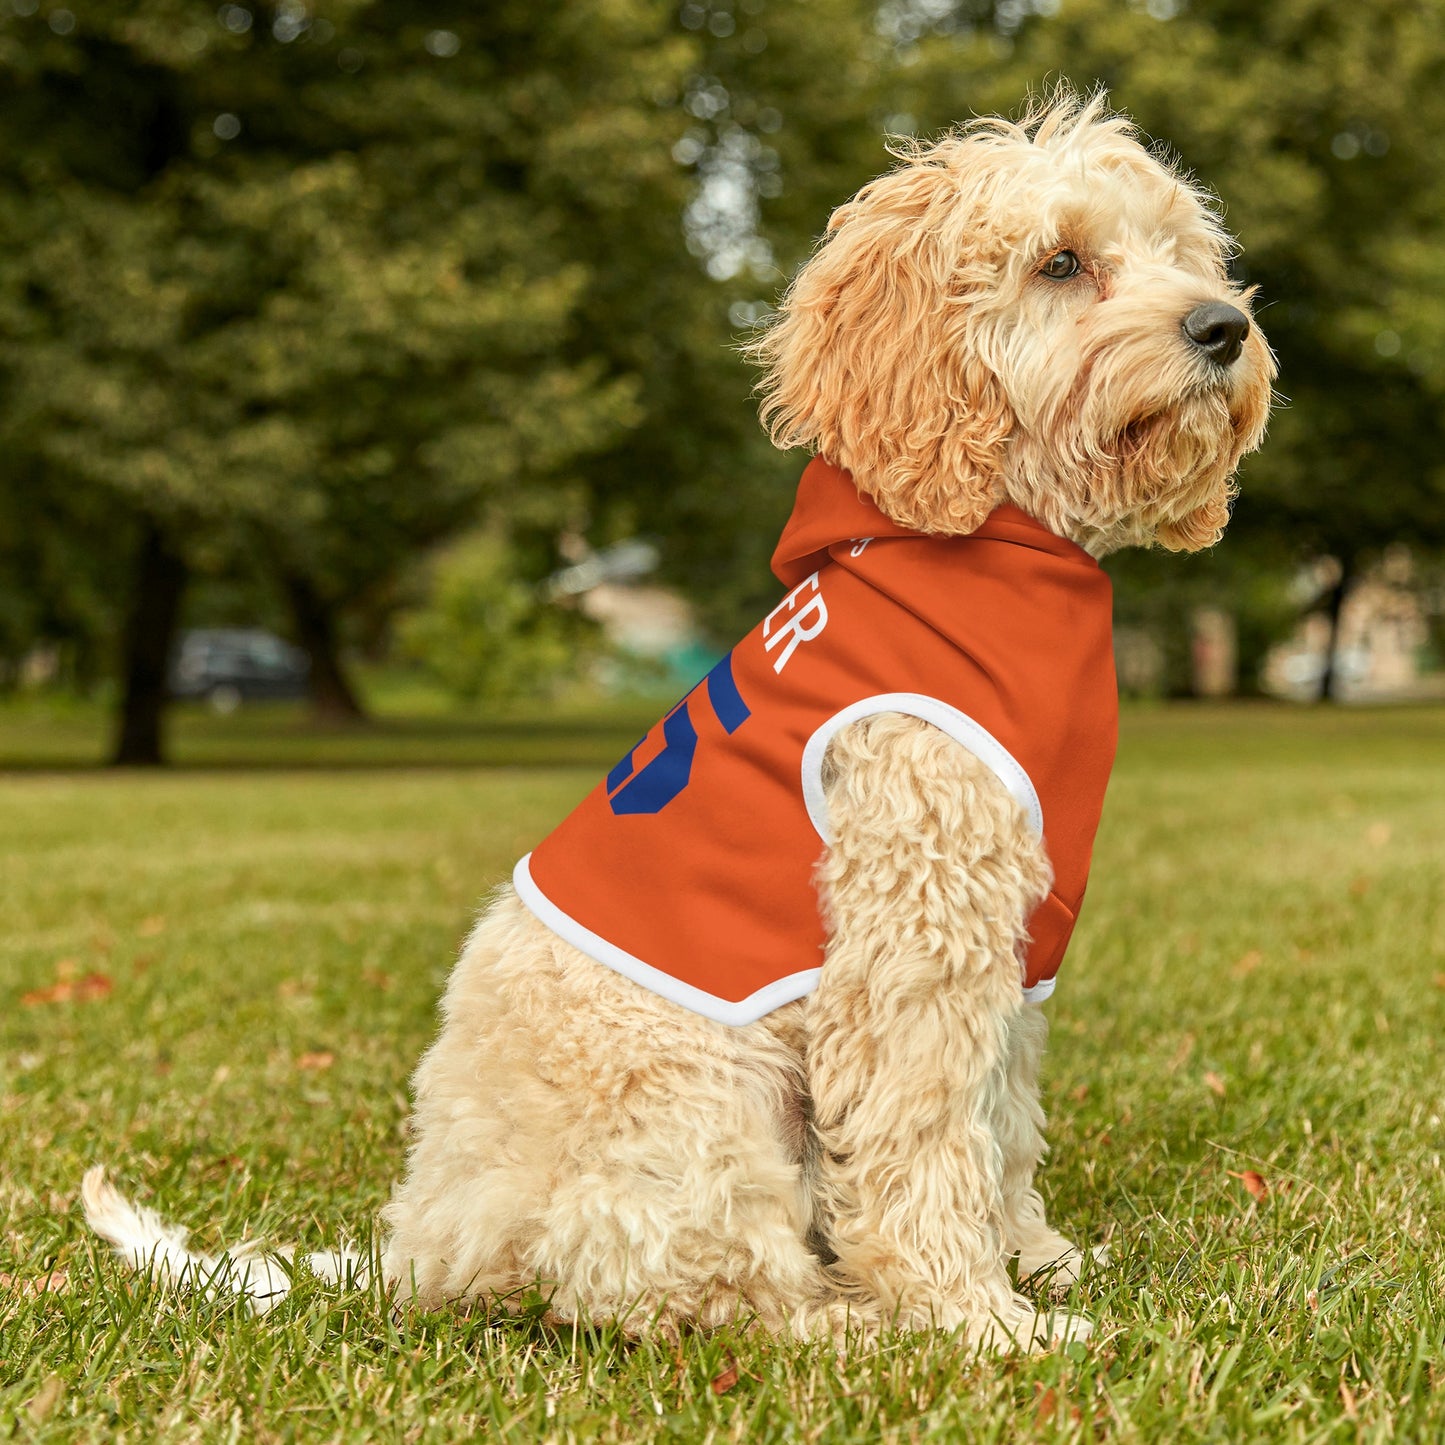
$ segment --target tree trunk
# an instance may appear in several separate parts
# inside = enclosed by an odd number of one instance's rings
[[[313,714],[317,720],[331,725],[366,721],[366,714],[346,674],[339,655],[333,610],[305,576],[287,572],[284,581],[298,643],[310,656],[309,694]]]
[[[1329,595],[1326,612],[1329,624],[1329,632],[1318,700],[1322,702],[1335,701],[1338,684],[1337,661],[1340,638],[1340,624],[1344,603],[1355,576],[1355,558],[1344,554],[1340,559],[1340,574]]]
[[[123,637],[123,694],[118,732],[111,760],[114,766],[158,766],[164,762],[162,739],[163,714],[167,700],[167,672],[187,576],[186,564],[154,522],[147,521],[138,552],[131,602]]]

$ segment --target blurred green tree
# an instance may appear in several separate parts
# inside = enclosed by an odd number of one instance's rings
[[[115,544],[116,530],[126,523],[125,511],[103,496],[65,488],[47,488],[23,454],[11,450],[0,468],[0,692],[21,682],[20,669],[25,657],[54,670],[57,679],[75,690],[87,690],[103,675],[106,661],[98,644],[110,625],[114,594],[125,585]]]
[[[707,602],[706,620],[730,635],[771,589],[765,566],[799,466],[766,445],[733,344],[774,298],[835,205],[886,164],[880,131],[930,131],[975,111],[1010,108],[1053,75],[1100,83],[1227,198],[1291,401],[1247,475],[1234,533],[1268,566],[1329,553],[1350,573],[1389,539],[1437,547],[1445,537],[1438,406],[1445,379],[1445,266],[1433,241],[1445,201],[1438,147],[1443,1],[1192,0],[511,0],[423,7],[397,0],[285,0],[263,6],[181,0],[89,0],[83,8],[12,0],[0,12],[0,448],[0,650],[14,656],[35,635],[70,640],[81,671],[98,671],[106,635],[121,635],[118,759],[158,759],[165,660],[191,572],[268,573],[312,659],[321,710],[355,711],[337,644],[346,617],[386,615],[416,554],[479,520],[504,526],[527,581],[546,573],[564,528],[602,544],[637,531],[665,538],[664,574]],[[1183,566],[1170,603],[1236,588],[1244,569],[1205,558]],[[1157,585],[1146,558],[1117,569],[1131,607]]]
[[[620,371],[639,377],[645,422],[581,465],[588,487],[591,539],[606,542],[637,532],[663,537],[661,575],[704,603],[703,620],[724,645],[752,623],[760,606],[776,592],[767,563],[793,498],[802,459],[776,453],[757,424],[752,372],[738,357],[737,346],[761,319],[822,231],[833,207],[889,163],[882,141],[889,53],[874,31],[874,6],[852,0],[684,0],[669,6],[677,32],[691,44],[690,67],[679,88],[658,87],[654,97],[681,125],[669,162],[684,191],[677,215],[664,217],[639,234],[625,209],[597,203],[588,264],[604,281],[583,300],[592,334]]]
[[[122,627],[124,691],[115,760],[159,761],[164,671],[187,573],[244,550],[264,556],[290,603],[298,639],[310,650],[324,708],[355,709],[334,649],[338,612],[388,584],[412,554],[494,505],[554,528],[579,506],[577,461],[641,422],[638,379],[593,343],[582,305],[597,280],[588,266],[587,205],[625,208],[636,226],[676,226],[688,182],[669,154],[681,124],[653,95],[684,86],[693,49],[666,7],[644,0],[563,0],[440,9],[378,0],[319,8],[97,1],[80,12],[20,5],[0,21],[0,218],[10,243],[0,260],[0,440],[29,483],[9,492],[13,530],[26,526],[44,498],[93,496],[92,510],[118,515],[108,543],[129,548],[133,578]]]
[[[748,375],[733,346],[808,247],[831,206],[880,163],[871,9],[849,0],[766,6],[765,0],[548,0],[423,9],[393,0],[267,6],[100,0],[80,13],[14,5],[0,23],[0,74],[14,95],[0,122],[0,215],[15,243],[0,261],[0,435],[45,493],[67,492],[118,514],[107,546],[128,549],[134,578],[124,619],[119,760],[157,759],[164,662],[188,573],[264,559],[310,654],[320,710],[345,715],[357,707],[336,655],[337,618],[391,605],[398,570],[422,548],[487,514],[502,515],[532,577],[547,570],[562,525],[605,543],[635,530],[667,537],[666,576],[710,600],[709,620],[725,632],[771,588],[764,561],[790,502],[797,462],[773,454],[756,425]]]
[[[545,696],[580,674],[582,661],[597,646],[596,628],[577,610],[550,605],[539,589],[518,574],[516,553],[505,536],[493,530],[468,533],[429,558],[431,581],[424,601],[398,615],[398,632],[402,652],[436,679],[454,697],[467,703]]]

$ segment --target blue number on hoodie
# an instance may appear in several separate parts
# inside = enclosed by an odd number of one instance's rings
[[[644,738],[607,774],[606,787],[612,812],[621,815],[647,815],[659,813],[686,788],[690,780],[698,739],[688,708],[698,688],[662,719],[663,749],[639,770],[635,770],[634,757]],[[752,715],[736,686],[729,653],[707,674],[704,683],[714,714],[730,735]]]

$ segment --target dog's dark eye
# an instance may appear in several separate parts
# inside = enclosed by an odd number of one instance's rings
[[[1050,279],[1063,280],[1071,278],[1081,271],[1081,265],[1076,254],[1069,250],[1061,250],[1050,257],[1040,268],[1040,273]]]

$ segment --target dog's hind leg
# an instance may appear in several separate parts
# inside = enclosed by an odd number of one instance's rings
[[[402,1293],[428,1305],[455,1298],[508,1301],[538,1290],[557,1319],[618,1320],[629,1332],[675,1334],[686,1324],[715,1325],[750,1319],[774,1331],[789,1330],[801,1305],[824,1292],[821,1264],[807,1245],[811,1200],[803,1175],[805,1121],[799,1003],[745,1028],[731,1028],[688,1012],[598,964],[552,934],[505,888],[473,935],[447,989],[442,1032],[418,1069],[409,1174],[385,1212],[391,1232],[383,1268]]]
[[[809,1082],[815,1110],[820,1214],[840,1275],[904,1326],[964,1326],[977,1344],[1036,1346],[1087,1334],[1087,1322],[1067,1316],[1039,1316],[1033,1303],[1015,1293],[1008,1278],[1003,1153],[995,1130],[999,1095],[1006,1079],[1010,1031],[1023,1006],[1016,951],[1033,907],[1048,885],[1047,862],[1019,807],[988,767],[944,734],[913,718],[886,713],[849,726],[834,739],[825,780],[833,839],[819,872],[830,936],[819,988],[809,1001]]]
[[[549,1198],[525,1253],[536,1274],[558,1282],[552,1308],[559,1317],[612,1317],[632,1331],[674,1336],[685,1323],[705,1328],[751,1321],[775,1333],[789,1329],[799,1303],[823,1294],[822,1266],[807,1245],[811,1205],[803,1174],[802,1060],[777,1018],[735,1029],[684,1011],[579,957],[561,982],[577,1001],[585,988],[589,1012],[575,1010],[542,1064],[579,1107],[562,1149]]]

